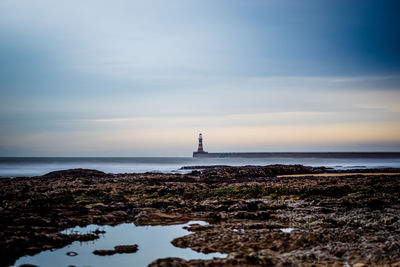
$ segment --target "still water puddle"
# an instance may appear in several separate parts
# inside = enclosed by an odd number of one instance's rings
[[[182,249],[174,246],[170,243],[173,239],[192,233],[182,228],[191,224],[197,223],[205,226],[208,223],[201,221],[192,221],[186,224],[163,226],[136,226],[132,223],[120,224],[116,226],[108,226],[90,225],[86,227],[76,227],[62,231],[67,234],[72,233],[86,234],[97,230],[104,230],[105,234],[100,235],[100,238],[94,241],[82,242],[77,241],[65,247],[60,249],[44,251],[34,256],[24,256],[17,260],[15,267],[24,264],[33,264],[44,267],[49,266],[82,266],[105,267],[146,266],[156,259],[170,257],[178,257],[186,260],[195,259],[211,259],[215,257],[224,258],[227,254],[213,253],[208,254],[200,253],[188,248]],[[116,245],[132,245],[137,244],[139,249],[136,253],[128,254],[117,254],[110,256],[98,256],[91,253],[95,250],[113,249]],[[72,257],[67,255],[68,252],[75,252],[78,254]]]

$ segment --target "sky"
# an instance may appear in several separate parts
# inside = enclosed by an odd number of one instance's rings
[[[300,1],[278,0],[145,0],[84,0],[0,0],[0,156],[190,156],[197,147],[198,133],[203,133],[205,150],[210,152],[279,151],[400,151],[400,15],[400,1],[379,0],[306,0]]]

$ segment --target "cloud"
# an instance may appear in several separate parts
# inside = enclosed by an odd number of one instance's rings
[[[388,132],[381,135],[372,128],[381,124],[395,131],[399,119],[400,84],[397,22],[396,3],[391,1],[367,2],[362,10],[358,4],[339,1],[328,3],[310,0],[301,5],[288,1],[167,1],[156,0],[144,1],[98,1],[2,0],[0,4],[0,144],[7,147],[8,154],[14,148],[29,151],[60,153],[66,148],[81,154],[97,151],[96,143],[102,152],[125,153],[124,142],[130,150],[137,148],[144,154],[146,146],[155,153],[157,147],[178,153],[187,149],[193,141],[192,136],[205,129],[209,134],[216,133],[215,142],[225,142],[223,136],[234,130],[243,135],[242,139],[253,139],[263,144],[262,134],[274,138],[268,131],[285,134],[293,131],[320,138],[330,142],[329,131],[337,132],[341,143],[354,142],[353,135],[362,135],[362,131],[370,131],[372,135],[361,140],[377,143],[396,142]],[[293,145],[291,140],[306,141],[287,136],[286,141]],[[249,148],[257,143],[245,142]]]

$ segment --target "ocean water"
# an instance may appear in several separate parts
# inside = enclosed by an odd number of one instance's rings
[[[229,165],[233,166],[250,165],[291,164],[301,164],[309,166],[325,166],[339,169],[362,168],[393,167],[400,168],[400,158],[314,158],[245,158],[203,158],[181,157],[34,157],[30,158],[22,157],[0,158],[0,177],[7,177],[34,176],[43,175],[52,171],[76,168],[83,168],[94,169],[109,173],[133,173],[156,172],[173,173],[186,172],[179,169],[184,166],[205,165]]]

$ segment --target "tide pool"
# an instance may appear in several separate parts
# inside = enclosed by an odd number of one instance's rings
[[[89,225],[85,227],[77,227],[64,230],[64,234],[77,233],[84,234],[92,232],[97,229],[105,231],[105,234],[101,234],[99,239],[93,241],[83,242],[76,241],[65,247],[60,249],[44,251],[34,256],[24,256],[17,260],[14,266],[18,266],[22,264],[34,264],[42,267],[69,266],[115,267],[138,266],[146,266],[156,259],[170,257],[179,257],[187,260],[194,259],[211,259],[215,257],[223,258],[227,256],[226,254],[216,253],[206,254],[197,252],[188,248],[184,249],[173,246],[171,242],[173,239],[192,233],[182,228],[195,223],[203,225],[207,223],[200,221],[192,221],[186,224],[163,226],[136,226],[132,223],[126,223],[115,226],[109,226]],[[136,253],[126,254],[117,254],[110,256],[98,256],[91,253],[95,250],[113,249],[116,245],[132,245],[137,244],[139,249]],[[76,252],[77,256],[68,256],[67,252]]]

